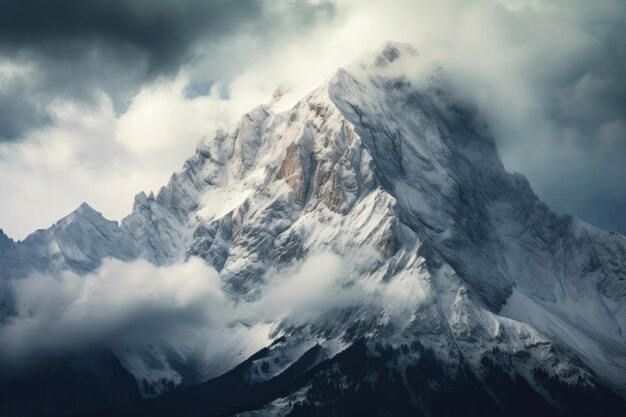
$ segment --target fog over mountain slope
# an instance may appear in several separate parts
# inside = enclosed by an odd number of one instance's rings
[[[325,84],[292,105],[285,96],[247,112],[234,128],[204,139],[184,166],[157,195],[137,194],[132,213],[118,225],[85,204],[47,230],[37,231],[18,244],[0,235],[0,275],[4,277],[2,338],[14,342],[22,337],[35,345],[32,356],[64,355],[55,337],[30,331],[41,318],[28,302],[36,292],[21,284],[52,277],[50,288],[63,295],[60,308],[45,311],[45,327],[88,329],[90,322],[103,325],[83,345],[107,349],[136,380],[142,397],[152,397],[181,385],[180,390],[110,411],[110,415],[355,415],[405,415],[410,412],[431,415],[622,415],[626,410],[626,338],[621,330],[626,324],[626,237],[596,228],[570,216],[555,216],[535,195],[523,175],[506,173],[490,135],[472,108],[456,101],[439,70],[418,81],[407,72],[421,58],[411,45],[389,42],[377,53],[337,71]],[[126,402],[119,397],[68,408],[46,410],[49,414],[93,410]],[[88,307],[115,291],[97,283],[114,283],[127,272],[131,284],[97,310]],[[7,398],[0,403],[4,410],[16,410],[21,406]],[[100,341],[96,334],[102,328],[110,332]],[[180,276],[182,291],[170,278]],[[185,269],[185,260],[198,268]],[[111,320],[110,310],[121,312]],[[20,352],[2,352],[9,358]]]

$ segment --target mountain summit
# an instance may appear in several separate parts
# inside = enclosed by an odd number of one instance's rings
[[[336,290],[352,296],[328,297],[315,314],[262,317],[231,325],[232,334],[197,357],[188,340],[114,353],[119,361],[136,380],[143,397],[153,397],[173,385],[196,385],[104,413],[112,415],[244,415],[248,416],[379,415],[519,416],[524,415],[625,415],[626,383],[626,237],[596,228],[570,216],[557,216],[537,198],[524,176],[506,172],[486,127],[472,108],[457,101],[437,74],[417,84],[408,71],[421,57],[411,45],[387,42],[378,52],[337,71],[328,81],[282,113],[265,104],[246,113],[235,127],[202,141],[184,165],[156,195],[137,194],[132,212],[118,226],[87,206],[19,243],[0,245],[0,274],[18,279],[35,271],[54,273],[68,269],[80,274],[95,270],[106,256],[128,261],[141,258],[159,266],[198,257],[219,272],[225,294],[242,309],[260,299],[284,271],[313,261],[328,262],[318,254],[330,253],[341,261]],[[307,279],[324,280],[324,267]]]

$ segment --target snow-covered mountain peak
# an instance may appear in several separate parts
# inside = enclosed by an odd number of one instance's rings
[[[97,211],[93,208],[87,203],[83,201],[79,207],[69,214],[61,219],[56,223],[58,225],[71,223],[79,219],[83,221],[95,222],[104,221],[108,221],[101,213]]]
[[[402,42],[395,42],[389,41],[384,44],[382,49],[378,56],[379,58],[383,58],[389,62],[393,62],[400,57],[407,56],[420,56],[416,48],[412,45],[408,43]]]
[[[271,98],[270,104],[275,104],[281,101],[285,96],[286,95],[291,92],[291,90],[288,86],[284,85],[279,85],[274,91],[272,95],[272,100]]]
[[[0,250],[11,247],[16,243],[1,229],[0,230]]]
[[[626,243],[624,237],[599,230],[574,219],[555,215],[537,198],[524,176],[506,172],[487,128],[473,108],[455,99],[437,77],[426,77],[427,82],[415,83],[412,71],[419,54],[411,45],[393,42],[337,72],[324,84],[285,108],[279,93],[275,102],[258,106],[242,116],[236,125],[204,139],[184,165],[156,195],[137,194],[131,213],[119,224],[108,221],[88,206],[83,206],[47,230],[32,235],[2,256],[0,266],[13,277],[35,269],[57,271],[69,268],[81,273],[97,268],[103,256],[128,260],[143,258],[161,266],[198,256],[218,271],[227,297],[242,304],[259,301],[284,276],[329,251],[341,260],[335,291],[352,288],[358,296],[341,305],[324,304],[328,310],[309,318],[283,316],[246,321],[245,329],[237,327],[237,339],[199,357],[189,354],[199,349],[192,341],[119,354],[124,365],[142,381],[144,394],[160,389],[163,378],[180,383],[185,366],[200,360],[203,378],[214,377],[239,363],[242,358],[232,354],[234,342],[249,354],[271,339],[282,340],[266,352],[274,365],[250,365],[248,381],[272,379],[316,344],[320,358],[333,358],[342,348],[366,343],[366,357],[382,357],[386,348],[395,353],[389,366],[405,376],[408,368],[429,351],[447,376],[467,372],[488,385],[495,368],[504,367],[510,377],[553,405],[561,401],[551,392],[553,381],[590,387],[603,383],[626,393],[626,348],[622,330],[626,323]],[[308,280],[325,279],[313,273]]]
[[[344,66],[345,70],[353,75],[367,75],[371,76],[378,75],[390,78],[405,78],[413,71],[425,63],[420,60],[420,56],[418,52],[411,44],[400,42],[387,42],[365,54],[358,59]]]

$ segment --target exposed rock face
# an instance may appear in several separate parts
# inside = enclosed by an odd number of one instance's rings
[[[306,162],[305,156],[301,154],[299,146],[293,142],[286,148],[285,158],[282,163],[280,172],[285,181],[294,190],[296,202],[300,204],[305,203],[308,186],[308,180],[305,176],[305,172],[309,172]],[[303,161],[305,165],[303,168]]]
[[[0,251],[4,251],[9,249],[13,247],[15,243],[12,239],[7,236],[1,228],[0,231]]]
[[[393,43],[366,60],[338,71],[329,81],[284,112],[275,112],[270,104],[248,112],[233,129],[201,142],[196,152],[156,195],[138,194],[132,213],[118,226],[85,208],[45,231],[38,231],[21,243],[1,250],[0,267],[10,276],[23,275],[34,269],[56,271],[67,268],[82,272],[96,268],[104,255],[127,259],[141,257],[161,265],[197,255],[219,271],[229,298],[244,303],[258,299],[284,268],[295,267],[319,252],[333,252],[342,258],[341,287],[359,289],[358,301],[332,308],[306,321],[288,316],[270,323],[248,322],[232,330],[238,338],[224,341],[224,349],[202,356],[203,379],[214,378],[239,364],[233,371],[208,383],[208,387],[225,386],[246,391],[241,402],[216,402],[215,413],[232,413],[260,407],[260,415],[344,415],[358,404],[368,404],[375,415],[442,414],[458,415],[467,409],[451,409],[444,398],[471,390],[474,415],[513,415],[517,409],[530,413],[578,415],[576,397],[611,414],[623,415],[626,390],[626,339],[622,331],[626,323],[626,237],[597,229],[571,217],[556,216],[536,197],[523,175],[506,173],[493,141],[475,113],[447,95],[444,83],[435,76],[425,88],[417,89],[399,71],[408,60],[420,59],[412,46]],[[182,372],[158,345],[153,351],[118,353],[123,364],[150,388],[163,385],[141,372],[155,362],[179,382]],[[190,402],[179,415],[210,414],[197,390],[164,397],[158,407]],[[268,347],[246,361],[227,352],[246,345],[246,354]],[[219,391],[221,397],[235,398],[235,391]]]

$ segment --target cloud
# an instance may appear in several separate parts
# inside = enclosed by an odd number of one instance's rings
[[[255,318],[263,320],[276,321],[283,319],[298,322],[305,321],[332,309],[356,305],[363,301],[366,290],[361,284],[362,274],[369,270],[381,257],[376,251],[365,248],[358,251],[342,256],[329,252],[324,252],[311,255],[302,263],[296,265],[290,270],[269,273],[271,281],[266,285],[260,298],[244,306],[240,311],[241,316],[245,321]]]
[[[364,271],[379,259],[379,254],[366,249],[343,256],[327,252],[315,254],[287,268],[269,273],[261,297],[252,302],[235,302],[222,291],[222,282],[217,272],[198,258],[166,266],[156,266],[144,260],[129,262],[106,258],[98,269],[83,276],[67,271],[55,275],[36,273],[26,278],[10,281],[8,286],[15,311],[0,324],[0,363],[35,364],[49,357],[80,352],[87,349],[104,347],[118,351],[151,346],[182,347],[178,350],[202,356],[210,355],[205,346],[218,345],[220,332],[238,325],[250,330],[256,325],[273,324],[286,320],[295,323],[303,323],[333,309],[356,305],[363,302],[366,290],[359,282]],[[363,262],[364,254],[369,261]]]
[[[20,64],[4,60],[0,60],[0,132],[0,137],[6,137],[13,138],[18,136],[26,130],[41,127],[51,122],[50,118],[37,102],[36,95],[33,89],[33,70],[32,66]]]
[[[33,67],[33,74],[28,80],[28,86],[18,84],[9,94],[0,94],[0,109],[11,115],[10,124],[0,124],[0,140],[20,140],[29,131],[50,121],[46,116],[47,104],[58,98],[77,100],[90,105],[102,91],[111,97],[117,112],[123,112],[141,87],[161,77],[174,77],[185,66],[199,65],[210,70],[194,83],[232,78],[238,66],[250,64],[254,57],[263,52],[259,45],[274,43],[281,39],[298,36],[319,22],[333,17],[334,9],[331,3],[294,0],[278,3],[259,0],[228,1],[174,0],[87,0],[83,1],[61,0],[53,3],[43,0],[26,0],[19,2],[0,1],[0,56],[12,62]],[[231,51],[228,56],[215,57],[225,50]],[[33,91],[38,96],[35,103],[31,98]],[[231,47],[240,47],[236,53]]]
[[[73,351],[95,346],[121,347],[147,343],[158,343],[172,337],[185,329],[200,326],[209,327],[222,322],[222,308],[227,302],[220,288],[220,281],[218,273],[198,259],[191,259],[187,262],[164,267],[157,267],[143,260],[127,263],[112,259],[106,259],[98,270],[82,277],[70,272],[63,272],[57,275],[36,274],[10,283],[16,314],[7,318],[0,328],[0,352],[5,359],[18,360],[35,356]]]
[[[44,56],[58,60],[79,60],[91,47],[118,60],[144,65],[147,72],[166,72],[180,66],[195,43],[204,33],[210,33],[217,37],[226,36],[264,11],[262,2],[247,0],[236,3],[217,0],[208,2],[196,1],[177,2],[166,0],[147,1],[143,0],[82,1],[62,0],[52,3],[40,0],[27,0],[22,2],[3,2],[0,11],[0,37],[3,50],[16,53],[26,50],[34,55]],[[131,55],[139,55],[132,59]]]

